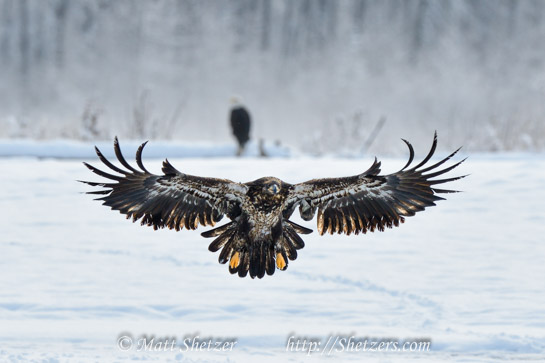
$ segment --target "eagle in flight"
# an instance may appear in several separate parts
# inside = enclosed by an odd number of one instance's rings
[[[102,196],[96,199],[132,219],[155,229],[167,227],[178,231],[184,228],[194,230],[200,225],[215,226],[226,214],[230,222],[202,233],[202,237],[215,238],[208,247],[211,252],[221,251],[218,260],[222,264],[229,262],[229,272],[244,277],[249,274],[252,278],[274,274],[276,268],[286,270],[289,260],[295,260],[299,249],[304,248],[304,242],[298,234],[310,234],[312,230],[288,220],[297,207],[303,220],[310,221],[317,212],[317,228],[320,235],[327,233],[359,234],[392,227],[404,222],[404,218],[435,204],[436,201],[445,199],[436,194],[457,192],[453,190],[437,189],[436,185],[460,179],[464,176],[436,179],[462,163],[465,159],[442,169],[438,168],[454,156],[459,149],[431,166],[426,164],[434,154],[437,144],[437,135],[435,134],[431,150],[422,162],[410,168],[414,155],[413,147],[408,141],[404,140],[409,149],[409,160],[400,171],[387,175],[379,175],[381,163],[376,159],[369,169],[360,174],[348,177],[316,179],[292,185],[274,177],[264,177],[244,184],[224,179],[194,176],[182,173],[165,160],[162,169],[163,175],[154,175],[147,171],[142,162],[142,152],[147,142],[142,144],[136,152],[136,160],[139,170],[129,164],[121,153],[117,137],[114,141],[115,155],[125,170],[113,164],[95,147],[99,159],[116,174],[108,173],[84,162],[86,167],[96,174],[110,180],[109,182],[82,181],[92,186],[106,188],[86,193]]]

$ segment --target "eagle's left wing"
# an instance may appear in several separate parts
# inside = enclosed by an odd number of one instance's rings
[[[122,155],[117,138],[114,142],[115,153],[119,161],[126,169],[119,168],[106,159],[97,147],[95,148],[98,156],[104,164],[119,175],[107,173],[91,165],[84,163],[91,171],[100,176],[111,180],[113,182],[83,182],[92,186],[98,186],[106,188],[105,190],[93,191],[87,194],[105,195],[96,199],[103,201],[103,204],[119,211],[135,221],[141,219],[141,224],[151,226],[155,229],[166,227],[178,230],[182,228],[195,229],[200,225],[215,225],[225,214],[232,219],[240,212],[240,204],[247,191],[247,186],[224,179],[201,177],[184,174],[175,169],[167,160],[163,162],[163,175],[155,175],[148,172],[143,165],[141,158],[142,151],[146,143],[140,146],[136,154],[136,160],[140,171],[131,166]]]
[[[368,170],[356,176],[337,178],[316,179],[295,185],[288,201],[286,210],[291,211],[298,205],[302,218],[306,220],[311,220],[318,210],[317,223],[318,230],[321,235],[327,232],[331,234],[335,232],[349,234],[378,230],[383,231],[385,227],[397,226],[404,221],[404,216],[413,216],[416,212],[421,211],[430,206],[434,206],[436,201],[445,199],[436,195],[440,193],[451,193],[456,191],[435,188],[435,185],[457,180],[464,176],[430,180],[444,174],[456,167],[464,160],[441,170],[436,169],[457,153],[459,149],[444,159],[430,166],[425,165],[433,155],[437,144],[437,136],[435,134],[431,151],[422,162],[407,170],[414,158],[414,150],[410,143],[405,140],[410,152],[409,160],[404,168],[394,174],[379,176],[381,163],[376,160]]]

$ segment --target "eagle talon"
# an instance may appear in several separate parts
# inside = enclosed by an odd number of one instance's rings
[[[230,261],[229,265],[231,269],[234,269],[238,267],[240,263],[240,254],[239,252],[235,252],[231,258]]]
[[[281,252],[278,252],[276,255],[276,264],[277,268],[281,270],[285,270],[287,265],[285,260],[284,259]]]

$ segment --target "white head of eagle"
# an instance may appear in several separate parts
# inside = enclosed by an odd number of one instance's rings
[[[229,180],[188,175],[176,170],[166,159],[163,163],[163,175],[155,175],[148,172],[142,162],[142,152],[146,143],[139,147],[136,154],[137,169],[130,165],[122,155],[117,138],[113,141],[115,153],[123,168],[114,165],[95,147],[99,159],[116,174],[108,173],[84,163],[94,173],[109,180],[108,182],[83,182],[94,187],[105,188],[87,193],[101,196],[97,200],[132,219],[154,228],[184,229],[195,229],[199,226],[213,226],[225,216],[229,219],[228,223],[202,233],[203,237],[215,237],[208,247],[211,252],[220,251],[219,262],[223,264],[229,262],[229,271],[242,277],[249,275],[253,278],[274,274],[275,269],[286,270],[289,261],[297,259],[297,251],[305,245],[299,234],[308,234],[313,231],[288,220],[297,207],[303,220],[312,220],[317,213],[317,228],[320,235],[327,233],[359,234],[392,227],[404,222],[405,218],[434,205],[436,201],[444,199],[437,194],[457,192],[453,190],[439,189],[434,186],[462,178],[463,176],[436,179],[462,163],[465,159],[443,169],[439,168],[457,153],[458,149],[445,158],[431,165],[426,165],[434,154],[437,144],[437,136],[435,134],[431,150],[421,163],[410,168],[414,157],[413,147],[405,140],[410,152],[408,163],[398,172],[387,175],[380,175],[380,163],[376,159],[369,169],[360,174],[348,177],[316,179],[292,185],[274,177],[266,177],[245,183],[234,182]]]

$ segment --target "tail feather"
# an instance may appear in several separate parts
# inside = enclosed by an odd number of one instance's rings
[[[293,228],[297,233],[304,234],[309,234],[313,232],[313,230],[302,226],[291,221],[286,219],[285,222]],[[303,245],[304,247],[304,244]]]
[[[234,228],[235,227],[234,222],[231,222],[226,224],[210,230],[201,233],[201,236],[207,238],[216,237],[220,235],[226,231]]]
[[[295,246],[294,248],[295,242],[293,242],[292,238],[289,232],[285,230],[284,233],[283,243],[281,245],[289,260],[295,260],[297,257],[297,252]]]
[[[265,243],[262,243],[261,248],[259,248],[259,257],[260,259],[259,264],[258,273],[257,277],[261,279],[265,276],[266,270],[266,263],[267,247]]]
[[[213,241],[208,247],[209,251],[214,252],[215,252],[224,247],[225,245],[230,239],[233,235],[235,231],[233,230],[227,230],[218,237],[215,239]]]
[[[240,264],[238,268],[238,273],[239,277],[243,278],[244,277],[248,274],[250,264],[249,253],[245,250],[242,254],[242,256]]]
[[[228,240],[225,244],[223,248],[220,253],[218,260],[220,264],[224,264],[229,260],[230,260],[234,252],[234,241],[236,236],[234,233]]]
[[[293,228],[292,228],[288,225],[286,225],[283,232],[289,236],[289,241],[293,246],[296,249],[302,249],[305,245],[305,244],[301,237],[297,234],[297,230]]]
[[[260,248],[259,247],[254,245],[255,246],[251,246],[250,251],[250,264],[249,268],[250,276],[253,277],[257,276],[259,267],[258,266],[260,262],[259,259],[259,252]]]
[[[213,252],[221,251],[217,260],[222,264],[229,262],[228,269],[231,274],[236,274],[240,277],[262,278],[266,275],[273,275],[276,269],[287,270],[288,262],[296,259],[298,255],[297,250],[303,248],[305,244],[298,233],[308,233],[306,228],[284,219],[277,231],[273,231],[261,240],[251,241],[246,231],[235,221],[202,233],[203,237],[217,237],[209,244],[209,250]]]
[[[251,251],[249,271],[252,278],[256,277],[260,278],[264,277],[266,268],[265,253],[266,243],[263,241],[259,241],[252,246]]]
[[[266,249],[266,264],[265,268],[267,275],[273,275],[275,271],[275,262],[274,255],[275,255],[273,247]]]

